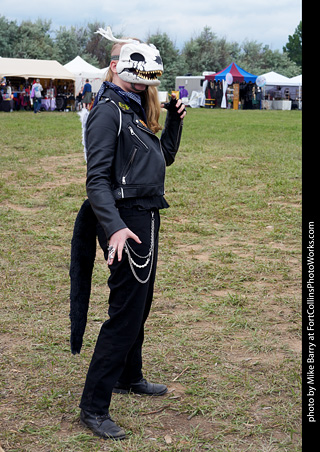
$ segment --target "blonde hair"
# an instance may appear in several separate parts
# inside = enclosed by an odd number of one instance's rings
[[[142,107],[144,108],[146,115],[148,128],[154,133],[156,133],[163,128],[159,123],[159,119],[161,111],[160,101],[159,100],[157,87],[153,86],[148,86],[145,92],[141,93],[140,95],[142,103]],[[120,48],[123,44],[115,43],[111,50],[111,57],[119,54]],[[106,81],[113,82],[113,73],[109,65],[105,80]]]

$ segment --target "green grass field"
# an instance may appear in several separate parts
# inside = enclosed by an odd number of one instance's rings
[[[114,395],[110,414],[128,433],[128,439],[121,442],[109,442],[95,437],[79,423],[79,403],[86,372],[101,323],[107,318],[108,268],[99,249],[96,260],[88,322],[81,355],[71,356],[69,345],[69,266],[70,244],[75,218],[85,196],[85,165],[81,142],[81,125],[76,113],[42,113],[36,116],[31,112],[1,113],[0,156],[1,169],[0,190],[1,289],[0,322],[0,444],[5,452],[92,452],[99,451],[134,452],[175,451],[254,452],[301,452],[301,111],[248,111],[189,109],[185,120],[181,147],[175,163],[167,170],[166,197],[171,207],[162,213],[159,265],[153,308],[148,321],[144,351],[144,374],[149,380],[166,383],[170,392],[161,398]]]

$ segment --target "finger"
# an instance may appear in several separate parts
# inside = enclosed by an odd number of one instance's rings
[[[181,100],[178,100],[176,104],[176,109],[177,107],[178,111],[182,110],[186,107],[185,106],[182,102]]]
[[[177,112],[180,115],[181,119],[186,115],[186,110],[185,106],[180,99],[179,99],[176,104]]]
[[[181,120],[182,119],[186,116],[187,112],[185,108],[184,108],[181,115],[180,116]]]
[[[140,244],[142,243],[138,236],[132,232],[131,231],[129,238],[131,238],[139,244]]]
[[[119,245],[117,251],[118,261],[120,262],[122,259],[123,245]]]

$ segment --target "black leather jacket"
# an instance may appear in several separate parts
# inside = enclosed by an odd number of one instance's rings
[[[109,87],[104,93],[102,98],[89,114],[86,127],[87,167],[87,194],[94,213],[102,226],[108,238],[118,230],[126,227],[119,214],[116,204],[116,200],[123,198],[159,196],[164,194],[165,167],[173,163],[180,143],[182,125],[182,121],[178,115],[168,111],[163,131],[160,139],[150,131],[134,110],[116,93]]]

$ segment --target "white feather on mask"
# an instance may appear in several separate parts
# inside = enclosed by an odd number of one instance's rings
[[[94,33],[100,34],[107,39],[113,42],[118,43],[140,43],[138,42],[140,41],[129,38],[127,39],[120,39],[116,38],[113,36],[111,28],[108,25],[107,30],[102,29],[104,28],[100,28]]]

